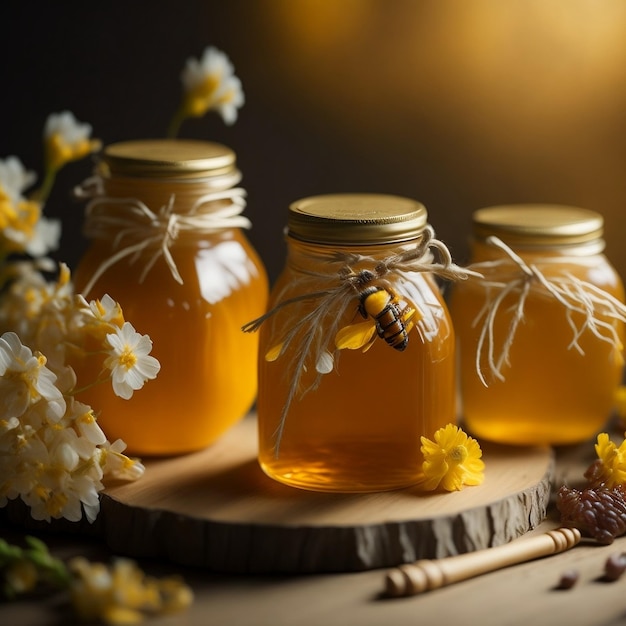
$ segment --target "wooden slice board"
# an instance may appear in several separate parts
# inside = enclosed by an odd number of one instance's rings
[[[285,486],[267,477],[256,463],[256,419],[251,415],[230,430],[218,443],[200,452],[174,458],[145,460],[146,472],[138,481],[110,486],[101,494],[101,511],[94,524],[56,520],[51,523],[34,521],[21,500],[10,501],[0,516],[25,528],[89,534],[101,537],[115,553],[136,557],[157,557],[218,572],[258,574],[344,572],[389,567],[423,558],[438,558],[501,545],[536,527],[546,517],[555,465],[551,448],[520,448],[481,444],[486,468],[484,484],[454,492],[430,493],[415,488],[372,494],[336,494],[309,492]]]
[[[146,473],[139,481],[111,486],[104,492],[98,526],[108,545],[117,552],[137,557],[153,556],[221,572],[246,573],[283,573],[344,572],[392,566],[422,558],[437,558],[506,543],[538,525],[546,515],[554,462],[550,448],[516,448],[482,445],[486,467],[484,484],[452,493],[425,493],[415,488],[374,494],[335,494],[308,492],[283,485],[267,477],[256,463],[256,421],[252,415],[233,428],[217,444],[200,452],[174,458],[146,461]]]

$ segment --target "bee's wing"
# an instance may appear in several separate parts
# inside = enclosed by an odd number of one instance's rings
[[[335,338],[335,344],[338,349],[358,349],[370,343],[376,332],[376,326],[373,320],[368,319],[364,322],[349,325],[339,330]]]

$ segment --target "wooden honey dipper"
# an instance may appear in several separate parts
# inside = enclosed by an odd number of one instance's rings
[[[386,595],[390,597],[404,597],[439,588],[502,568],[565,551],[577,545],[582,537],[579,529],[562,527],[533,537],[511,542],[500,546],[434,560],[425,559],[402,565],[387,572],[385,579]]]

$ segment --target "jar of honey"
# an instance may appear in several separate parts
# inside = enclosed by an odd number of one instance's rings
[[[611,413],[615,392],[621,381],[623,364],[622,345],[625,319],[624,292],[621,280],[603,253],[603,217],[595,212],[575,207],[547,205],[514,205],[485,208],[474,212],[471,269],[482,275],[453,286],[450,303],[458,344],[462,413],[467,429],[477,437],[506,444],[570,444],[587,440],[603,427]]]
[[[221,144],[179,140],[151,140],[116,143],[105,147],[86,210],[85,233],[92,243],[74,273],[76,291],[90,300],[108,294],[121,305],[125,317],[141,334],[148,334],[153,342],[152,353],[162,365],[159,374],[128,401],[114,395],[110,385],[96,385],[78,397],[99,412],[99,422],[110,440],[123,439],[132,454],[161,455],[184,453],[208,446],[250,410],[257,393],[257,337],[241,332],[242,323],[265,311],[269,289],[265,269],[242,230],[251,224],[241,213],[245,206],[245,191],[237,186],[241,178],[233,151]],[[75,367],[94,367],[87,357]]]
[[[389,195],[339,194],[306,198],[291,204],[288,214],[286,265],[273,289],[267,315],[246,327],[248,331],[260,326],[258,418],[259,463],[268,476],[288,485],[312,490],[338,492],[367,492],[405,487],[419,481],[422,464],[420,435],[431,437],[437,429],[455,421],[454,390],[454,332],[435,278],[433,235],[424,206],[412,200]]]

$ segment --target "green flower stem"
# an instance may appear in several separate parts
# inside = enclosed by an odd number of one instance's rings
[[[172,118],[169,125],[167,133],[167,137],[173,139],[177,137],[180,127],[182,123],[186,118],[186,116],[183,108],[181,106],[176,112]]]
[[[26,548],[13,545],[0,538],[0,576],[2,580],[2,591],[4,596],[10,599],[15,597],[21,590],[12,586],[11,579],[7,574],[11,570],[30,563],[37,571],[35,582],[47,583],[61,589],[69,587],[72,577],[64,563],[51,555],[46,544],[37,538],[30,536],[25,536]]]
[[[58,172],[58,168],[48,167],[43,180],[42,185],[31,194],[31,198],[43,204],[48,198],[53,187]]]

